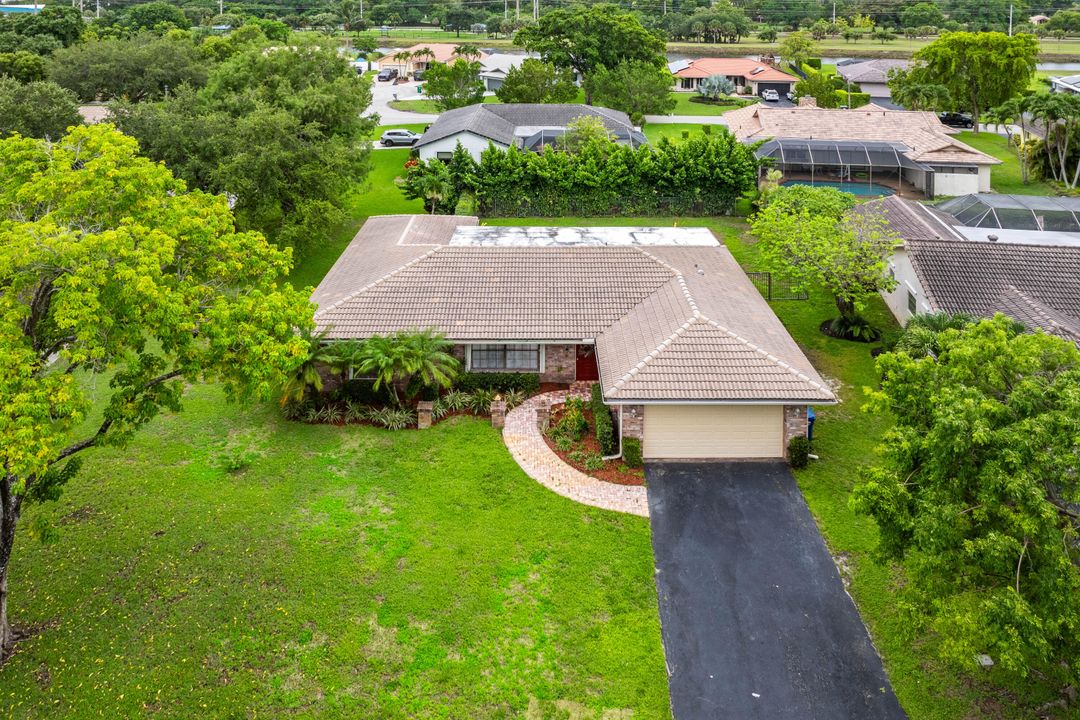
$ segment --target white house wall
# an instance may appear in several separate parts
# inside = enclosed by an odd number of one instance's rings
[[[886,83],[870,83],[864,82],[858,84],[863,93],[867,93],[873,98],[891,98],[891,93]]]
[[[982,166],[978,174],[962,174],[935,172],[933,176],[935,197],[948,196],[958,196],[990,191],[989,184],[989,166]],[[986,189],[983,189],[983,169],[986,169]]]
[[[459,142],[478,161],[481,153],[488,148],[490,141],[472,133],[462,132],[422,146],[418,150],[421,159],[426,160],[438,157],[438,153],[452,153]],[[496,148],[507,149],[505,145],[496,144]]]
[[[896,288],[891,292],[882,294],[890,310],[901,326],[911,317],[910,302],[914,297],[916,313],[924,313],[933,312],[933,308],[928,301],[914,270],[906,249],[900,248],[895,251],[889,265],[891,273],[898,283]]]

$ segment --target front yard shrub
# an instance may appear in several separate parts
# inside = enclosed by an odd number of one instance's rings
[[[386,386],[381,386],[376,390],[373,379],[352,379],[343,384],[337,394],[346,403],[350,401],[364,405],[384,405],[392,402],[392,397]]]
[[[401,430],[416,422],[415,414],[410,410],[402,408],[395,408],[389,407],[371,411],[368,419],[372,422],[387,429],[394,430]]]
[[[514,391],[523,392],[526,396],[534,394],[539,391],[540,385],[539,375],[535,373],[523,373],[471,372],[460,375],[455,384],[455,389],[468,393],[481,389],[505,394]]]
[[[568,453],[573,448],[574,444],[573,440],[570,437],[560,436],[554,439],[555,447],[561,452]]]
[[[640,439],[632,437],[623,437],[623,457],[626,465],[632,468],[639,468],[643,466],[641,443]]]
[[[591,472],[598,471],[604,467],[604,460],[600,454],[593,452],[592,453],[588,453],[583,463],[585,470]]]
[[[553,438],[567,437],[575,441],[580,441],[588,430],[588,424],[584,415],[584,403],[581,398],[571,397],[566,400],[561,417],[551,430],[551,434]]]
[[[806,467],[809,461],[810,447],[810,441],[804,436],[800,435],[792,438],[788,444],[788,456],[790,465],[794,468],[799,469]]]
[[[502,394],[508,411],[522,404],[527,398],[526,394],[522,391],[518,390],[512,390]]]
[[[614,425],[609,407],[603,401],[603,394],[600,384],[596,383],[591,386],[591,395],[590,408],[593,414],[595,435],[604,455],[613,455],[616,449],[616,435]]]
[[[469,399],[469,407],[474,413],[481,414],[489,414],[492,403],[497,393],[493,390],[489,389],[477,389],[468,395]]]

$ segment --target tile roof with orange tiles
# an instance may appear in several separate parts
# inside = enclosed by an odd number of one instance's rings
[[[783,72],[768,64],[745,58],[695,58],[683,62],[690,63],[686,67],[672,72],[677,78],[703,78],[715,75],[741,77],[758,82],[786,82],[795,83],[800,79]]]

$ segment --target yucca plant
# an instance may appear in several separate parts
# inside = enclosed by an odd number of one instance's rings
[[[490,408],[496,394],[493,390],[488,389],[478,388],[469,395],[469,407],[474,413],[481,414],[486,414],[490,413]]]
[[[472,399],[469,393],[453,390],[443,395],[440,399],[450,411],[457,412],[464,411],[470,407]]]
[[[366,419],[368,408],[359,402],[353,401],[346,401],[344,415],[345,421],[351,423],[360,422]]]
[[[390,430],[400,430],[405,428],[415,422],[415,417],[412,411],[402,408],[383,408],[372,413],[370,418],[372,422]]]
[[[503,395],[508,411],[522,404],[527,399],[525,393],[520,390],[510,390],[503,394]]]

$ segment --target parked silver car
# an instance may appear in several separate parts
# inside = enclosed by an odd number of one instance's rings
[[[413,131],[400,129],[384,131],[380,139],[381,144],[388,147],[397,145],[412,146],[420,139],[421,135]]]

